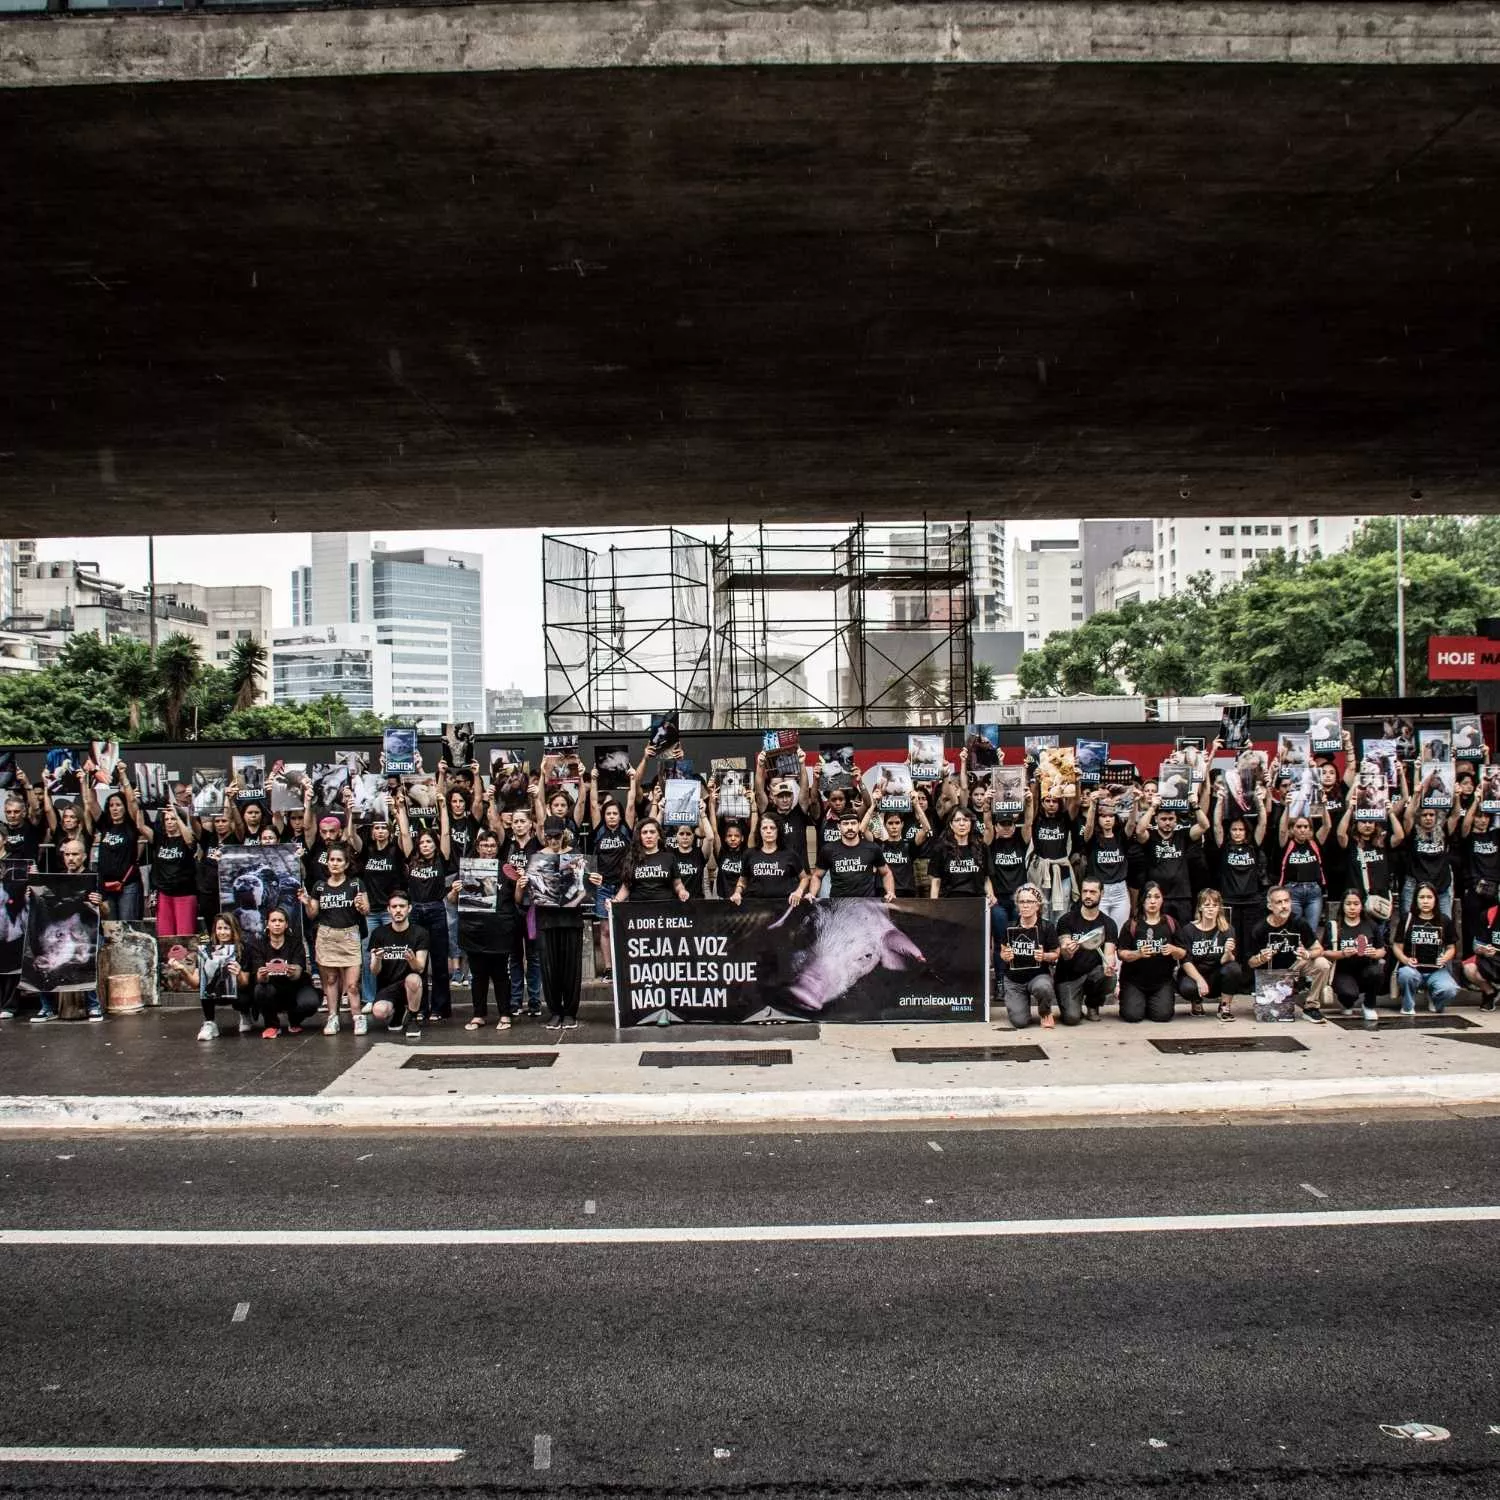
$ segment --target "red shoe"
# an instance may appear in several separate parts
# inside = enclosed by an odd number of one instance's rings
[[[262,1039],[275,1039],[279,1037],[280,1033],[279,1028],[275,1027],[268,1027],[261,1032]]]

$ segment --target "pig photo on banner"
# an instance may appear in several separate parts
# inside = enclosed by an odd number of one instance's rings
[[[618,904],[611,909],[617,1023],[622,1026],[666,1022],[733,1023],[800,1020],[839,1022],[912,1021],[972,1021],[988,1019],[988,919],[984,900],[947,900],[839,898],[787,907],[782,903],[689,902],[667,906]]]
[[[94,875],[58,875],[32,878],[28,884],[28,920],[21,969],[21,986],[25,989],[46,993],[95,989],[97,982],[97,965],[100,922],[99,910],[88,898],[98,887]]]
[[[278,907],[286,913],[293,931],[300,931],[301,909],[296,893],[302,881],[300,845],[224,845],[218,861],[218,874],[220,909],[234,916],[247,940],[261,936],[265,929],[265,918],[271,910]]]

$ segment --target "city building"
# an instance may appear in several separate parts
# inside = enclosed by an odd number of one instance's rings
[[[1153,551],[1148,546],[1132,549],[1097,574],[1093,586],[1092,613],[1103,613],[1132,602],[1145,602],[1155,598],[1155,573]]]
[[[352,712],[370,711],[383,717],[393,717],[392,646],[378,642],[374,625],[341,623],[273,628],[271,640],[271,677],[274,702],[289,705],[312,703],[329,694],[339,694]]]
[[[13,573],[13,610],[4,623],[8,630],[36,637],[44,663],[54,658],[74,633],[94,633],[107,643],[128,638],[148,642],[152,633],[148,593],[102,577],[94,561],[37,559],[33,546],[18,554]],[[203,609],[157,598],[155,608],[158,640],[177,633],[195,641],[204,660],[213,661],[213,638],[208,614]]]
[[[541,733],[545,730],[546,695],[529,696],[513,685],[502,689],[487,689],[485,694],[486,708],[483,732],[493,735],[515,735]]]
[[[1157,597],[1167,597],[1183,590],[1194,575],[1207,574],[1216,588],[1236,584],[1253,564],[1278,548],[1301,561],[1316,555],[1330,555],[1347,549],[1365,518],[1352,516],[1240,517],[1181,517],[1160,518],[1153,523],[1153,554]]]
[[[971,584],[974,609],[974,630],[983,632],[1002,631],[1007,628],[1007,534],[1005,521],[975,521],[971,528],[972,564]]]
[[[970,584],[974,630],[990,631],[1006,628],[1006,523],[1002,521],[977,521],[970,523]],[[893,529],[890,534],[889,557],[893,563],[904,559],[918,567],[926,560],[931,566],[945,566],[952,545],[957,545],[962,527],[959,523],[935,522],[922,527]],[[900,591],[891,594],[891,619],[896,625],[946,623],[954,600],[950,590],[928,592]]]
[[[268,587],[257,585],[207,585],[171,582],[156,584],[156,597],[159,605],[187,607],[202,612],[206,617],[212,639],[204,659],[216,666],[227,669],[237,644],[244,641],[256,641],[270,648],[272,593]],[[267,677],[262,679],[257,701],[266,701],[270,697]]]
[[[435,727],[445,721],[484,722],[482,562],[480,555],[436,546],[394,550],[362,533],[314,533],[309,565],[292,570],[292,626],[371,625],[379,627],[373,644],[391,649],[393,714],[418,719],[422,727]]]
[[[1010,581],[1012,596],[1011,622],[1022,636],[1026,650],[1038,649],[1051,633],[1073,629],[1086,619],[1091,607],[1084,588],[1084,559],[1081,544],[1068,540],[1034,540],[1025,545],[1017,544],[1013,551]]]
[[[1097,604],[1101,576],[1132,552],[1142,551],[1151,556],[1154,545],[1154,524],[1148,517],[1118,521],[1085,520],[1079,526],[1079,542],[1083,553],[1085,609],[1090,614],[1103,607]],[[1150,599],[1153,595],[1149,588],[1141,597]]]

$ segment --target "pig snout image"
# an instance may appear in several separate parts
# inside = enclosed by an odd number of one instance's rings
[[[878,966],[896,971],[925,960],[919,947],[895,927],[887,910],[874,902],[861,901],[833,902],[816,908],[811,946],[798,955],[789,994],[806,1010],[823,1010]]]

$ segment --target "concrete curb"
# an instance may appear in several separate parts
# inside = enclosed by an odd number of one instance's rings
[[[0,1098],[0,1132],[305,1129],[326,1127],[391,1128],[710,1126],[833,1123],[923,1122],[1081,1118],[1113,1119],[1147,1115],[1253,1113],[1288,1110],[1313,1112],[1354,1108],[1427,1108],[1500,1102],[1500,1073],[1301,1080],[1036,1086],[1027,1088],[907,1089],[695,1094],[470,1095],[435,1099],[341,1096],[45,1096]]]

